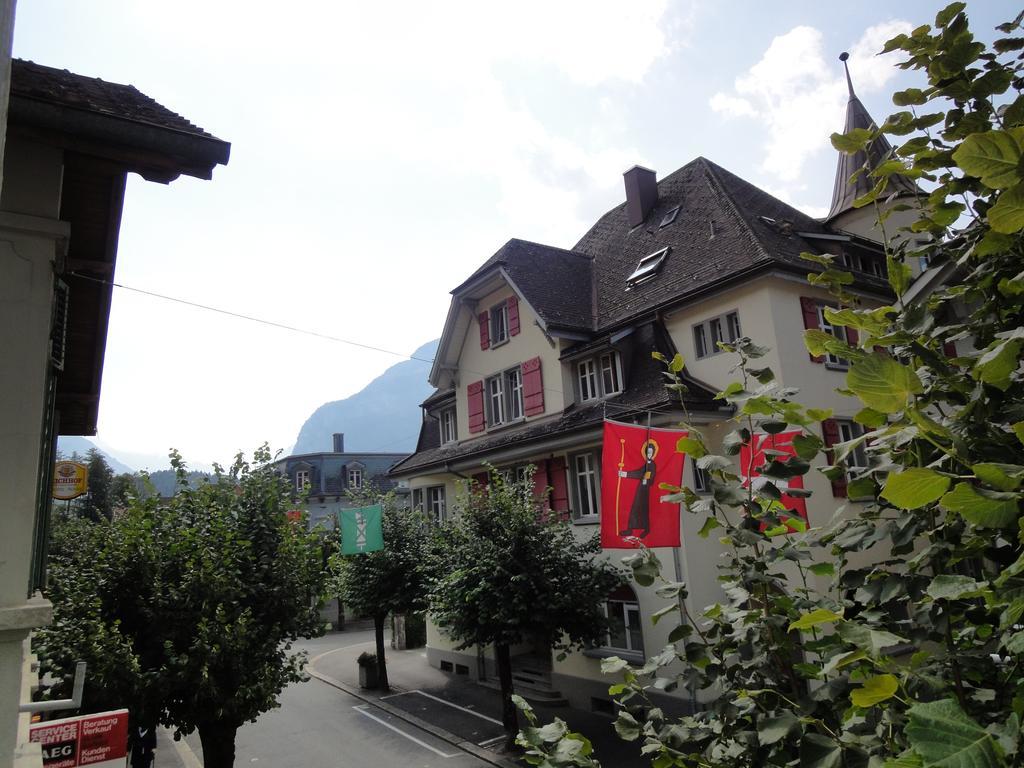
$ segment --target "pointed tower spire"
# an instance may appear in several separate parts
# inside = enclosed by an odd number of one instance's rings
[[[867,163],[873,169],[892,154],[892,147],[884,136],[879,135],[868,147],[866,152],[862,150],[852,155],[844,153],[839,154],[831,207],[825,221],[829,222],[842,214],[853,210],[854,201],[871,190],[876,181],[866,173],[859,174],[851,183],[855,173]],[[849,92],[844,133],[858,128],[874,130],[877,126],[855,93],[848,65],[849,53],[843,51],[838,58],[843,62]],[[889,192],[916,195],[920,190],[912,180],[902,175],[894,175],[889,178]]]

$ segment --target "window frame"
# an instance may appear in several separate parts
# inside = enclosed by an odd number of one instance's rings
[[[296,492],[304,492],[307,488],[311,487],[311,471],[308,469],[297,469],[295,473],[295,488]]]
[[[737,308],[705,319],[693,325],[694,359],[705,359],[720,354],[724,351],[718,346],[718,342],[731,344],[742,337],[742,326]]]
[[[623,630],[623,635],[625,639],[626,646],[612,645],[612,631],[611,627],[605,634],[604,649],[619,651],[638,656],[645,656],[644,648],[643,623],[639,603],[634,593],[634,600],[612,599],[606,599],[602,605],[604,614],[610,626],[613,620],[611,608],[612,604],[622,606]],[[640,637],[640,648],[632,648],[632,638],[630,630],[634,626]],[[629,619],[631,613],[635,620],[636,624],[630,624]]]
[[[525,419],[525,398],[522,365],[517,365],[485,378],[485,413],[487,420],[487,428],[490,429],[520,422]],[[496,406],[500,412],[495,414]]]
[[[508,423],[515,422],[524,419],[524,402],[523,379],[521,365],[506,370],[503,374],[505,394],[505,408]]]
[[[640,258],[636,268],[629,276],[626,281],[627,290],[636,286],[644,283],[654,278],[660,271],[672,247],[665,247]]]
[[[424,513],[428,515],[433,522],[438,524],[443,523],[446,518],[446,490],[444,484],[424,487],[423,501]]]
[[[456,408],[452,405],[451,407],[443,409],[438,413],[440,440],[442,445],[452,443],[457,441],[458,437]]]
[[[710,473],[697,465],[697,460],[690,456],[693,484],[692,490],[696,493],[703,495],[712,493]]]
[[[826,319],[825,312],[825,308],[832,308],[830,304],[818,302],[816,306],[819,330],[823,331],[833,336],[844,343],[848,343],[847,329],[843,326],[834,326]],[[826,351],[823,356],[826,367],[836,369],[845,370],[849,368],[849,361]]]
[[[590,522],[599,520],[601,508],[601,483],[600,464],[597,453],[593,451],[584,451],[568,455],[569,475],[572,497],[572,519],[577,522]],[[590,499],[585,513],[584,509],[581,480],[582,476],[588,478],[587,494]],[[585,459],[588,465],[581,473],[579,463],[581,459]]]
[[[504,383],[504,372],[490,377],[485,380],[486,411],[488,427],[500,426],[506,423]],[[497,385],[497,391],[494,391],[494,385]],[[499,412],[495,414],[495,406]]]
[[[500,303],[491,307],[488,313],[489,319],[489,345],[491,349],[507,342],[510,338],[509,327],[508,305],[506,300]],[[499,328],[503,333],[498,333]]]
[[[863,426],[849,419],[837,419],[835,421],[841,442],[846,442],[862,437],[865,432]],[[866,469],[870,466],[863,441],[846,455],[844,462],[847,469]]]
[[[621,355],[617,349],[609,349],[594,355],[578,360],[574,364],[577,400],[579,403],[591,402],[621,394],[624,390],[624,379]],[[605,385],[605,362],[607,358],[611,363],[608,368],[611,372],[618,388],[613,391],[608,391]],[[585,389],[592,389],[590,396],[585,396]],[[584,382],[588,382],[588,386],[584,388]]]
[[[347,477],[347,488],[358,490],[363,488],[363,479],[364,473],[362,467],[353,467],[347,469],[346,473]]]

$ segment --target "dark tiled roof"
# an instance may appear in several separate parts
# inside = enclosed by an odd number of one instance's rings
[[[680,407],[677,397],[666,390],[661,365],[651,357],[651,350],[657,350],[670,357],[675,352],[665,330],[649,322],[632,334],[630,343],[619,347],[623,358],[623,370],[629,372],[625,391],[617,396],[594,402],[570,404],[557,420],[547,419],[527,422],[523,425],[455,444],[439,445],[437,420],[425,419],[416,453],[395,465],[391,471],[391,475],[403,475],[412,471],[443,467],[447,463],[479,456],[482,463],[494,452],[514,444],[542,443],[554,437],[598,426],[605,418],[623,420],[651,411],[669,412]],[[714,392],[696,381],[684,379],[690,389],[685,403],[690,412],[719,412],[723,403],[714,400]]]
[[[853,209],[853,201],[871,191],[877,180],[862,172],[850,183],[855,173],[869,162],[869,167],[874,168],[892,155],[892,147],[883,135],[879,135],[868,147],[867,152],[859,151],[851,155],[839,152],[831,208],[825,220],[829,221],[840,214]],[[853,93],[851,84],[844,133],[848,133],[855,128],[874,129],[876,125],[859,98]],[[890,177],[887,195],[891,193],[916,195],[921,191],[909,177],[899,174]]]
[[[11,95],[29,98],[136,122],[210,138],[212,136],[180,115],[164,107],[132,86],[112,83],[19,59],[12,60]]]
[[[432,394],[425,399],[420,405],[423,408],[428,408],[443,403],[448,400],[453,400],[455,396],[454,390],[435,390]]]
[[[658,307],[720,285],[724,280],[777,264],[806,273],[813,267],[799,257],[800,252],[820,250],[795,232],[828,232],[819,222],[704,158],[698,158],[658,182],[658,203],[642,225],[632,229],[628,224],[625,202],[603,216],[573,249],[593,256],[599,329],[613,327]],[[635,269],[641,258],[666,247],[671,249],[658,276],[626,291],[627,279]],[[672,223],[660,228],[662,217],[678,205],[679,211]],[[763,221],[762,216],[772,219],[774,223]]]
[[[348,466],[357,463],[362,465],[364,472],[364,483],[385,492],[394,488],[396,483],[388,477],[388,472],[395,463],[407,457],[409,454],[365,453],[351,452],[343,453],[324,452],[320,453],[291,455],[275,462],[276,466],[288,476],[292,475],[298,465],[302,465],[311,469],[310,487],[310,496],[327,495],[343,495],[347,489],[347,478],[344,471]]]
[[[511,239],[453,292],[454,293],[495,267],[502,266],[522,292],[524,297],[547,324],[558,328],[590,330],[594,324],[592,304],[590,259],[588,255],[518,239]]]

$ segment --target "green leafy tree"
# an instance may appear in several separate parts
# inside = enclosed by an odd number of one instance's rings
[[[346,606],[358,615],[372,616],[374,622],[379,686],[384,689],[389,689],[384,640],[384,627],[389,614],[407,614],[426,610],[430,582],[431,536],[428,522],[421,513],[397,507],[392,494],[376,501],[383,505],[382,526],[384,548],[378,551],[346,556],[334,555],[332,569],[337,574],[333,591]]]
[[[753,363],[762,352],[745,339],[735,344],[741,380],[719,395],[736,407],[738,426],[723,442],[723,456],[712,455],[695,429],[684,447],[712,477],[713,497],[703,500],[684,487],[675,496],[730,545],[720,564],[726,599],[697,616],[685,614],[673,634],[678,646],[635,670],[613,659],[604,666],[624,677],[613,689],[622,707],[616,727],[623,738],[640,741],[655,766],[857,766],[969,768],[1023,765],[1019,721],[1024,712],[1024,631],[1024,538],[1021,513],[1024,478],[1024,305],[1024,112],[1021,16],[997,28],[1001,35],[989,50],[971,34],[963,2],[940,10],[934,22],[888,41],[884,51],[901,55],[900,67],[921,72],[923,83],[893,96],[899,111],[878,128],[832,137],[837,150],[854,153],[883,133],[899,138],[893,155],[864,170],[876,183],[855,205],[874,206],[885,236],[889,281],[897,301],[882,307],[861,307],[842,288],[853,280],[825,255],[806,255],[825,268],[810,279],[831,288],[844,306],[826,310],[828,322],[858,330],[857,344],[811,330],[805,339],[812,354],[834,353],[851,362],[844,387],[864,405],[856,418],[867,434],[831,448],[826,475],[848,474],[848,496],[858,499],[824,529],[786,534],[776,481],[806,472],[823,447],[811,424],[829,414],[798,406],[793,392],[772,385],[773,373]],[[743,487],[730,459],[754,433],[801,427],[796,457],[770,456],[758,470],[765,481]],[[596,766],[596,760],[562,724],[524,730],[520,738],[534,764]],[[666,718],[646,698],[650,686],[670,690],[680,684],[715,692],[705,710],[677,719]],[[924,256],[948,278],[934,290],[911,296],[908,260]],[[910,207],[889,201],[889,179],[898,172],[930,187]],[[893,237],[892,213],[916,209],[912,232],[933,235],[928,244]],[[662,580],[654,554],[644,551],[630,559],[638,583]],[[869,466],[851,470],[844,458],[860,447],[870,456]],[[683,597],[687,586],[664,581],[661,594]],[[828,589],[815,589],[813,577],[828,580]]]
[[[474,645],[493,645],[503,697],[503,721],[511,747],[518,727],[513,691],[510,646],[527,641],[539,641],[563,652],[596,643],[608,626],[601,607],[610,592],[624,580],[619,570],[598,556],[601,548],[597,535],[581,541],[569,524],[545,511],[534,498],[531,479],[507,483],[499,473],[492,471],[487,487],[473,486],[464,504],[440,536],[442,567],[430,598],[430,614],[437,626],[464,649]]]
[[[88,493],[76,502],[75,506],[79,515],[94,521],[108,520],[112,518],[114,503],[114,473],[103,454],[97,448],[90,448],[85,457],[85,462],[88,469],[88,477],[87,481]]]
[[[50,598],[54,604],[54,623],[38,632],[34,641],[44,669],[62,680],[57,689],[67,688],[77,658],[89,662],[89,677],[84,708],[92,711],[127,705],[140,724],[151,725],[158,721],[184,735],[198,729],[207,768],[233,766],[237,727],[276,706],[278,695],[287,683],[303,680],[304,654],[289,653],[293,640],[322,632],[317,609],[325,578],[318,539],[301,524],[287,520],[285,513],[291,506],[289,484],[269,467],[270,452],[264,447],[254,453],[255,466],[238,457],[227,473],[218,468],[211,481],[195,488],[188,487],[184,463],[172,452],[172,464],[180,475],[180,490],[171,500],[137,499],[111,522],[88,526],[80,522],[61,532],[51,569]]]

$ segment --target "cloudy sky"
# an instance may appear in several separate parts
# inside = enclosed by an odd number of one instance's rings
[[[92,0],[19,0],[15,31],[15,56],[116,82],[129,83],[233,145],[230,163],[207,182],[184,178],[165,186],[129,177],[115,278],[119,283],[407,354],[441,333],[450,290],[512,236],[570,248],[596,218],[623,199],[621,173],[637,162],[665,175],[701,154],[815,216],[828,210],[835,159],[826,137],[842,125],[847,91],[837,53],[847,49],[857,92],[878,121],[891,111],[888,94],[912,81],[876,52],[890,35],[933,20],[942,3],[743,2],[724,0],[551,0],[357,3]],[[114,289],[98,441],[129,464],[158,468],[171,445],[199,466],[264,442],[288,449],[305,418],[322,402],[347,397],[400,358]],[[1010,2],[977,2],[970,15],[981,37],[1017,11]]]

